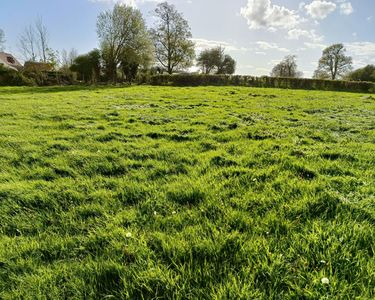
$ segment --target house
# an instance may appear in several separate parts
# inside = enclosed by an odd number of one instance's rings
[[[20,71],[23,67],[17,60],[14,56],[8,53],[2,52],[0,52],[0,65],[2,65],[6,68],[12,69],[13,70]]]

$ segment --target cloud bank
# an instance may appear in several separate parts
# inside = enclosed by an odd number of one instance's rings
[[[250,29],[268,28],[269,29],[284,28],[288,29],[294,27],[301,22],[301,18],[299,16],[296,12],[285,7],[272,4],[270,0],[248,0],[247,6],[242,8],[241,9],[240,14],[246,19]]]

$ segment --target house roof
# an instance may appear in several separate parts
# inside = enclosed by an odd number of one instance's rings
[[[22,66],[15,57],[11,54],[3,52],[0,52],[0,64],[4,65],[4,66],[18,71],[19,70],[23,67]]]

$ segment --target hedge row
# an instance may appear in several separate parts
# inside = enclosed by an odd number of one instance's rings
[[[35,81],[29,78],[28,78],[21,73],[17,71],[7,68],[3,67],[5,66],[0,65],[0,86],[31,86],[35,85]]]
[[[64,85],[71,85],[75,83],[77,83],[76,82],[74,78],[73,73],[69,74],[65,74],[61,72],[49,71],[24,71],[23,73],[26,77],[31,79],[35,81],[38,86],[43,86]]]
[[[287,78],[265,77],[219,75],[202,75],[180,74],[174,75],[155,75],[150,77],[148,83],[152,85],[173,86],[206,86],[210,85],[223,86],[227,85],[234,86],[263,87],[297,89],[314,90],[335,91],[343,91],[352,92],[371,93],[375,93],[375,83],[369,82],[361,82],[341,81],[325,80],[296,78]]]
[[[7,68],[0,64],[0,86],[33,86],[37,85],[40,86],[63,85],[70,85],[76,82],[74,78],[73,74],[65,74],[61,72],[48,71],[40,72],[20,71],[22,72],[17,71]]]

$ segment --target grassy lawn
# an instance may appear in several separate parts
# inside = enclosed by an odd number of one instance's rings
[[[0,299],[324,299],[375,299],[375,97],[362,94],[227,87],[179,88],[141,86],[126,88],[0,88]],[[330,283],[321,283],[326,277]]]

